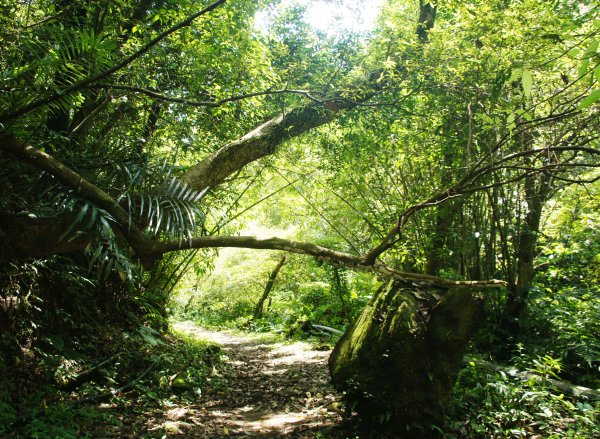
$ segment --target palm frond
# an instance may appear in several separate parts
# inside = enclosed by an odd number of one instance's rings
[[[85,251],[88,257],[89,270],[96,273],[99,280],[105,281],[111,273],[117,273],[122,280],[129,280],[133,279],[136,268],[119,243],[114,230],[116,223],[113,217],[109,213],[86,200],[80,198],[72,191],[60,193],[55,199],[56,205],[60,205],[63,213],[72,213],[73,219],[71,223],[60,239],[70,241],[83,234],[91,235],[91,240]]]
[[[191,238],[196,230],[204,224],[205,216],[199,204],[206,191],[197,191],[176,177],[172,177],[173,167],[168,165],[166,161],[161,163],[148,163],[139,166],[123,165],[117,166],[113,181],[118,185],[126,188],[118,198],[119,203],[127,210],[132,222],[154,235],[162,234],[182,240]]]
[[[167,176],[159,187],[140,194],[131,193],[127,194],[129,210],[135,212],[140,220],[147,224],[147,230],[156,235],[162,233],[179,239],[190,238],[195,230],[204,222],[204,215],[198,204],[204,193],[193,190],[185,183],[175,177]]]

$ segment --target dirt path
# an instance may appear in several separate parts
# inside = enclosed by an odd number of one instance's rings
[[[329,383],[326,363],[330,350],[314,350],[310,344],[299,342],[288,344],[266,341],[252,335],[237,335],[203,329],[189,322],[176,324],[177,330],[220,345],[228,356],[231,369],[224,375],[224,385],[221,390],[202,398],[197,405],[184,408],[175,408],[170,412],[165,413],[173,436],[205,438],[233,437],[296,438],[317,438],[344,437],[338,399]]]

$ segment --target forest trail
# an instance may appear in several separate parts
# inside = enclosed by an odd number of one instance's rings
[[[227,356],[230,367],[223,373],[222,382],[218,389],[203,395],[195,406],[175,408],[166,413],[168,428],[174,436],[202,438],[248,437],[274,438],[283,437],[300,438],[335,437],[340,432],[342,421],[339,409],[339,399],[329,382],[327,363],[330,350],[316,350],[308,343],[303,342],[285,343],[270,341],[258,335],[250,334],[241,335],[207,330],[189,322],[182,322],[175,325],[175,329],[184,333],[220,345]]]

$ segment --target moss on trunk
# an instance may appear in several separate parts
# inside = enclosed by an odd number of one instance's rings
[[[400,283],[392,281],[380,288],[356,321],[337,344],[329,360],[330,373],[334,384],[337,388],[346,392],[347,401],[358,413],[364,421],[385,424],[385,428],[397,433],[411,429],[411,437],[427,437],[432,435],[430,426],[441,422],[468,342],[476,327],[482,312],[482,299],[467,288],[453,288],[448,290],[408,288]]]

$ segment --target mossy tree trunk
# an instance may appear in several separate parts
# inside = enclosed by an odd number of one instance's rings
[[[412,437],[435,437],[432,425],[440,425],[468,342],[475,330],[482,314],[483,298],[468,288],[459,287],[446,290],[409,287],[397,281],[392,281],[379,289],[359,317],[338,342],[329,360],[329,368],[333,383],[340,390],[345,391],[347,401],[364,421],[379,424],[391,433],[408,434]]]

